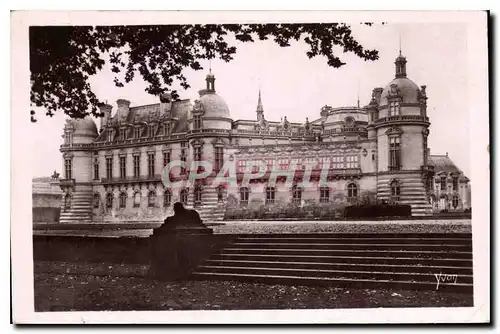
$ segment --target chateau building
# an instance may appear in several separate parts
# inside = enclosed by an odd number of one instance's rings
[[[461,211],[470,208],[469,181],[447,156],[431,156],[427,143],[430,124],[426,109],[427,103],[426,86],[419,86],[407,77],[405,57],[400,54],[395,61],[395,78],[383,88],[374,88],[370,102],[364,107],[322,107],[317,118],[299,123],[289,122],[285,115],[279,122],[266,120],[264,106],[259,92],[255,118],[250,120],[232,120],[228,105],[216,92],[214,75],[210,72],[206,78],[206,88],[199,91],[199,98],[192,103],[188,100],[174,101],[164,94],[157,105],[131,106],[129,100],[119,99],[115,114],[111,105],[103,105],[99,129],[91,118],[67,121],[64,130],[64,143],[60,149],[63,155],[64,175],[59,184],[64,193],[60,223],[87,222],[161,220],[171,212],[172,203],[178,201],[196,207],[204,219],[221,219],[228,202],[243,206],[274,206],[286,203],[300,206],[307,202],[346,204],[373,201],[410,204],[413,216],[424,216],[440,210]],[[194,161],[207,161],[214,167],[207,177],[185,187],[171,188],[163,182],[164,167],[174,160],[186,162],[188,166]],[[229,162],[234,165],[237,184],[213,185],[216,174]],[[263,163],[267,169],[260,177],[242,185],[245,172],[256,172],[255,161]],[[171,180],[187,180],[190,172],[183,167],[170,169]],[[280,174],[276,184],[270,184],[273,170]],[[303,179],[310,180],[311,187],[302,186]]]

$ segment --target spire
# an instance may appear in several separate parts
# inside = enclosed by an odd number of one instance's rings
[[[360,104],[359,93],[360,88],[359,90],[359,80],[358,78],[357,87],[357,108],[360,108]]]
[[[259,87],[258,102],[256,111],[257,113],[257,120],[262,120],[264,111],[261,98],[261,91]]]

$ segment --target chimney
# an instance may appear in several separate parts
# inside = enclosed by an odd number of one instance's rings
[[[171,111],[172,105],[172,98],[170,93],[165,93],[160,95],[160,112],[163,116],[163,114]]]
[[[100,112],[104,114],[102,118],[100,120],[100,129],[101,131],[106,127],[109,122],[110,117],[111,119],[112,106],[108,104],[103,104],[99,106]]]
[[[377,87],[378,88],[374,88],[372,93],[372,97],[377,103],[378,104],[380,103],[380,99],[383,91],[383,88]]]
[[[127,118],[129,111],[130,101],[123,99],[118,99],[116,103],[117,103],[118,108],[117,112],[118,120],[124,120]]]

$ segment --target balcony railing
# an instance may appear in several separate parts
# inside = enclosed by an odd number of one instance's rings
[[[74,186],[75,184],[75,180],[73,179],[60,179],[59,181],[59,185],[64,187],[65,186]]]
[[[101,179],[101,183],[106,184],[129,183],[140,182],[150,182],[161,181],[163,176],[164,175],[158,174],[154,174],[156,175],[148,175],[136,177],[132,176],[123,177],[107,178],[103,178]]]
[[[387,122],[409,121],[427,122],[429,121],[428,117],[424,116],[416,115],[397,115],[395,116],[391,116],[380,118],[375,121],[375,125],[376,124]]]

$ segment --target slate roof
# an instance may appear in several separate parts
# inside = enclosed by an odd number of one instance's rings
[[[429,163],[434,166],[434,170],[436,174],[440,172],[451,173],[461,173],[462,175],[462,172],[453,162],[447,155],[431,155],[429,161],[430,159]]]

